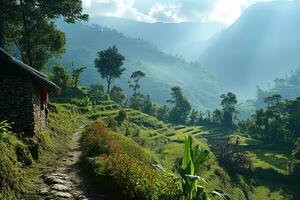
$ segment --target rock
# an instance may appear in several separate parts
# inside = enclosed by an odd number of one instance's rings
[[[54,196],[64,198],[72,198],[73,197],[72,194],[71,194],[67,192],[56,192],[55,191]]]
[[[61,184],[55,184],[50,188],[52,189],[60,191],[65,191],[63,192],[68,191],[71,189],[69,187]]]
[[[49,192],[48,188],[44,187],[40,189],[39,192],[41,194],[46,196],[46,194],[47,196]]]
[[[83,195],[81,195],[76,199],[81,200],[89,200]]]
[[[66,174],[57,172],[56,173],[52,173],[52,177],[53,176],[64,178],[68,178],[68,176]]]
[[[65,181],[63,180],[59,177],[58,177],[51,175],[52,176],[47,176],[44,178],[44,182],[48,184],[48,185],[55,184],[65,184]]]

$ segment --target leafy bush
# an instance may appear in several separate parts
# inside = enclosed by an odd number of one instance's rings
[[[82,142],[83,152],[85,156],[90,157],[98,156],[102,154],[120,153],[121,151],[119,147],[115,142],[115,140],[113,136],[109,134],[107,129],[104,123],[103,122],[99,122],[90,125],[86,127],[85,131],[83,132],[83,136],[81,142]]]
[[[127,113],[125,109],[121,109],[115,119],[116,119],[116,121],[120,124],[122,124],[127,117]]]
[[[244,174],[248,174],[252,172],[253,172],[253,168],[251,159],[250,158],[247,153],[240,151],[237,145],[227,144],[225,145],[221,145],[218,150],[217,152],[217,156],[220,163],[232,174],[237,174],[235,173]]]
[[[137,159],[129,155],[125,154],[112,154],[110,155],[104,155],[94,161],[94,167],[96,168],[98,177],[99,175],[104,180],[108,180],[109,184],[106,181],[107,188],[105,189],[109,191],[118,199],[176,199],[176,192],[179,187],[174,177],[163,172],[157,170],[148,164]]]

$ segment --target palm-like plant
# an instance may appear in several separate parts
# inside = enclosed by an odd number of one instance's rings
[[[199,171],[204,161],[208,159],[209,151],[207,150],[201,151],[199,145],[193,146],[192,142],[192,137],[188,136],[185,140],[184,154],[181,167],[179,167],[178,172],[182,179],[182,194],[185,200],[211,200],[215,196],[219,196],[225,200],[229,200],[229,197],[220,191],[214,191],[210,192],[205,188],[204,184],[200,185],[199,182],[201,181],[207,183],[203,178],[194,173],[199,172]]]

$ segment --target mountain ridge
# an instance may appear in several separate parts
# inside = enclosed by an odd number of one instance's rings
[[[288,2],[279,1],[275,2],[267,2],[254,4],[245,10],[242,15],[234,24],[224,31],[218,39],[203,53],[199,56],[198,60],[204,67],[207,70],[223,82],[227,89],[232,90],[243,98],[248,98],[255,95],[256,85],[265,86],[275,78],[287,73],[292,70],[297,68],[300,64],[300,58],[296,53],[300,46],[300,40],[298,36],[300,33],[300,23],[299,18],[300,2]]]
[[[213,76],[204,71],[198,63],[188,63],[183,59],[164,53],[149,43],[142,40],[129,37],[115,30],[99,26],[80,23],[71,25],[61,22],[56,23],[60,29],[66,33],[67,38],[66,53],[59,62],[61,62],[70,69],[73,62],[77,66],[87,66],[88,68],[82,77],[82,83],[87,86],[96,83],[106,84],[101,78],[94,67],[94,60],[98,51],[105,49],[111,46],[116,45],[121,53],[126,57],[125,67],[127,68],[121,80],[116,80],[115,84],[121,86],[129,96],[131,93],[127,82],[133,70],[141,70],[145,72],[147,76],[142,82],[142,92],[146,94],[150,94],[154,101],[161,104],[166,102],[170,97],[170,88],[174,86],[180,86],[193,105],[207,109],[216,107],[218,104],[217,100],[220,92],[218,82]]]

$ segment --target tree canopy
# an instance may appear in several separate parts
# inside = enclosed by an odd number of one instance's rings
[[[223,94],[220,96],[222,100],[221,103],[221,104],[223,108],[223,125],[226,126],[231,126],[233,125],[233,121],[234,113],[236,113],[236,108],[237,100],[236,95],[230,92],[226,93],[228,94]]]
[[[18,54],[22,59],[22,61],[40,70],[47,62],[51,58],[64,52],[64,46],[66,42],[65,36],[63,32],[59,31],[53,21],[54,19],[62,18],[69,23],[75,23],[76,20],[88,20],[88,15],[82,13],[82,0],[54,0],[50,1],[40,0],[0,0],[0,43],[1,47],[18,47]]]
[[[185,124],[188,118],[189,114],[191,110],[191,106],[189,102],[185,96],[184,96],[180,87],[175,87],[171,88],[171,99],[166,102],[168,102],[174,105],[172,109],[171,110],[169,118],[170,122],[177,124]]]
[[[97,56],[94,62],[96,67],[102,78],[106,80],[107,84],[107,93],[111,92],[110,91],[111,85],[116,78],[120,78],[123,73],[125,70],[123,66],[125,58],[122,54],[120,54],[116,46],[112,46],[114,47],[109,47],[108,49],[97,52]]]

